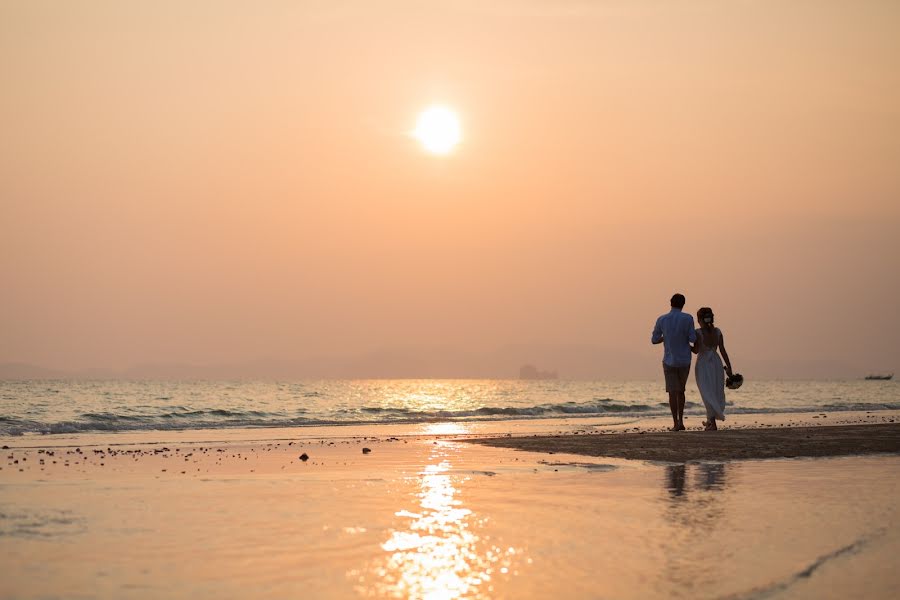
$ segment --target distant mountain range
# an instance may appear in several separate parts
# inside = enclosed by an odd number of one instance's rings
[[[147,363],[120,370],[98,368],[73,371],[46,368],[22,363],[0,363],[0,380],[41,379],[156,379],[165,380],[196,379],[229,380],[357,379],[376,378],[519,378],[523,365],[539,365],[541,370],[558,373],[560,379],[652,379],[662,377],[657,352],[653,348],[646,356],[590,345],[522,345],[507,345],[492,352],[479,353],[439,347],[431,348],[408,347],[387,349],[348,357],[320,357],[301,360],[264,359],[226,364]],[[761,360],[736,360],[737,369],[749,378],[819,379],[861,377],[863,370],[837,361],[818,360],[796,361]]]

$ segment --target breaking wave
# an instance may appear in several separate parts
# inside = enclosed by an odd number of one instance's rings
[[[85,412],[72,419],[50,422],[0,415],[0,435],[47,434],[69,434],[85,432],[107,432],[241,428],[279,428],[344,425],[409,424],[445,421],[473,421],[595,417],[608,415],[627,416],[653,416],[669,414],[668,403],[623,403],[607,398],[584,402],[571,402],[540,404],[529,406],[492,406],[455,410],[416,410],[402,407],[380,406],[366,406],[310,413],[306,409],[294,407],[287,411],[238,410],[221,408],[202,410],[171,406],[155,411],[149,406],[141,406],[142,412],[136,413],[131,409],[121,412]],[[872,403],[848,403],[804,407],[772,408],[729,405],[728,412],[736,414],[754,414],[804,412],[825,412],[900,410],[900,402]],[[687,402],[687,413],[702,413],[702,406],[695,402]]]

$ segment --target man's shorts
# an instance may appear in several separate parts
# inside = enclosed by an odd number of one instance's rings
[[[690,366],[678,367],[670,366],[663,363],[663,367],[667,392],[684,392],[690,371]]]

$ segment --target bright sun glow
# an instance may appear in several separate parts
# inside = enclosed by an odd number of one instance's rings
[[[461,138],[461,132],[459,119],[454,111],[444,106],[432,106],[419,115],[413,136],[419,140],[426,150],[435,154],[447,154],[457,145]]]

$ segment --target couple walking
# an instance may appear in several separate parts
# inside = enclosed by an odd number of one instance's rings
[[[685,402],[685,389],[690,370],[692,353],[698,355],[695,370],[696,383],[706,410],[707,420],[702,423],[706,431],[716,430],[716,420],[724,420],[726,382],[723,372],[727,373],[730,382],[742,377],[733,373],[721,330],[714,326],[714,315],[711,308],[703,307],[697,313],[699,328],[695,329],[693,316],[682,312],[686,298],[679,292],[671,297],[671,310],[657,319],[651,338],[653,344],[664,343],[663,372],[674,424],[671,431],[686,430],[683,417]]]

